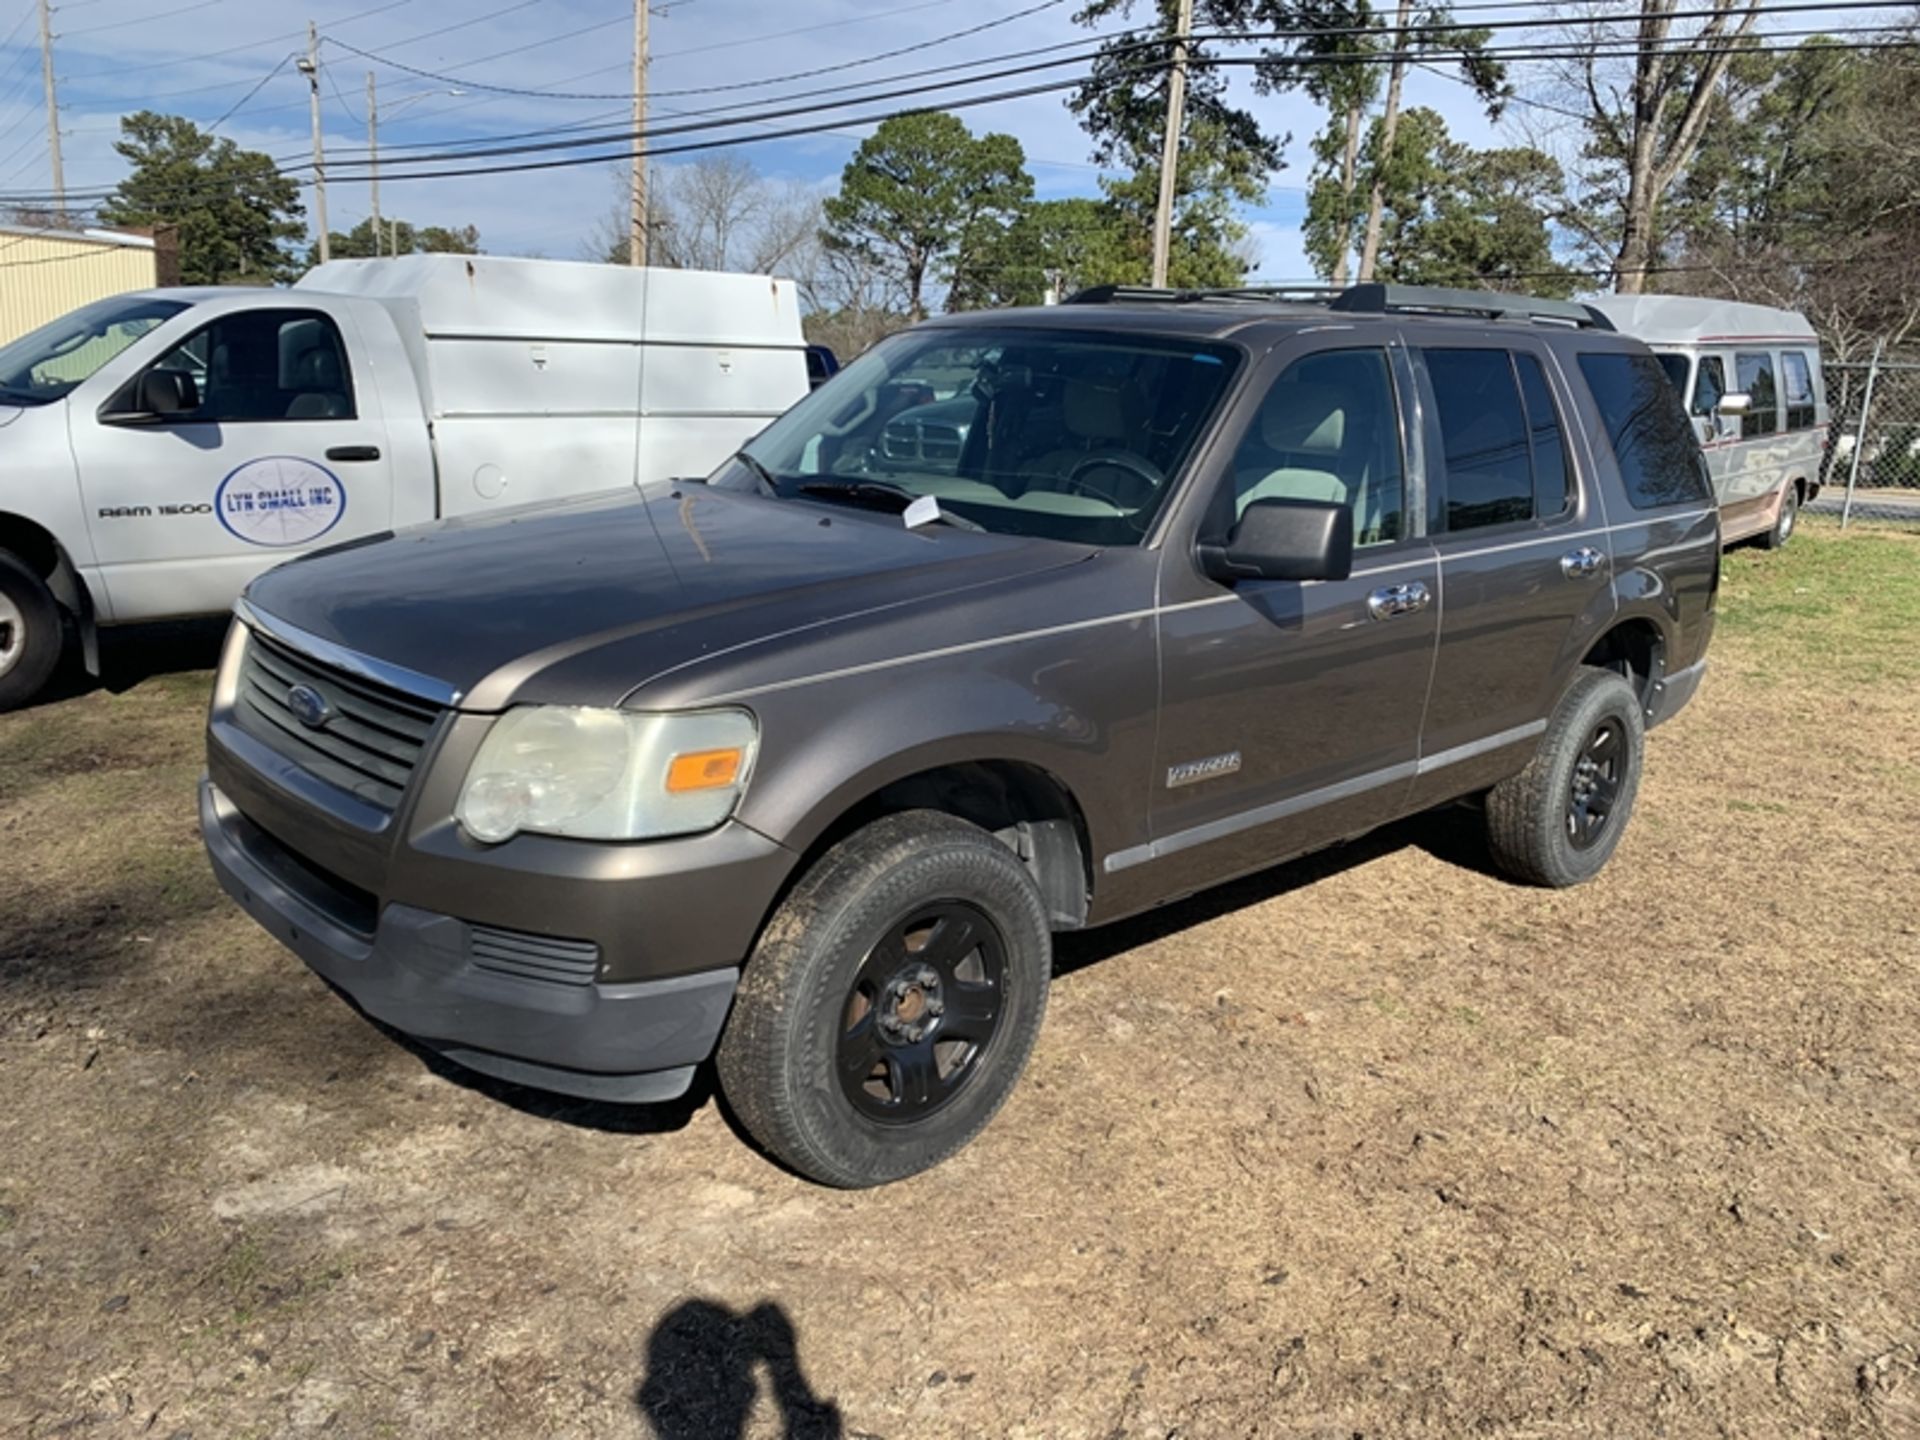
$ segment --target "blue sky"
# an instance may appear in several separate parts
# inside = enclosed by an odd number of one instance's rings
[[[219,132],[282,159],[299,160],[309,152],[307,83],[287,58],[302,48],[309,17],[333,43],[323,47],[323,114],[328,146],[338,155],[364,147],[366,72],[378,75],[382,146],[471,140],[554,125],[618,121],[621,101],[507,95],[481,86],[610,95],[629,91],[631,7],[609,0],[310,0],[65,0],[54,15],[67,184],[74,193],[113,184],[124,168],[111,149],[120,113],[147,105],[210,123],[234,110]],[[795,74],[925,42],[1033,7],[1035,0],[914,0],[886,7],[852,0],[679,0],[653,18],[653,123],[704,105],[1027,51],[1085,37],[1071,22],[1076,0],[913,54],[811,80],[786,80]],[[476,224],[488,251],[578,258],[619,200],[616,167],[588,166],[516,175],[403,182],[391,173],[382,180],[382,211],[421,224]],[[44,189],[48,176],[36,26],[31,0],[0,0],[0,89],[0,193]],[[1298,237],[1310,140],[1322,117],[1299,96],[1244,97],[1272,130],[1294,136],[1265,207],[1247,216],[1260,247],[1259,275],[1277,280],[1307,277]],[[964,110],[970,127],[1008,131],[1020,139],[1043,197],[1095,194],[1098,178],[1084,137],[1057,93]],[[833,133],[745,145],[738,150],[768,176],[829,188],[866,127],[850,126]],[[1520,140],[1526,111],[1491,127],[1463,85],[1417,70],[1409,76],[1407,102],[1440,110],[1457,136],[1479,143]],[[368,213],[364,182],[329,186],[330,227],[345,230]],[[360,57],[345,45],[452,78],[430,79]],[[704,97],[686,92],[762,79],[780,83]],[[1871,17],[1860,12],[1826,17],[1829,24],[1859,26]],[[1774,28],[1819,24],[1822,16],[1793,15]]]

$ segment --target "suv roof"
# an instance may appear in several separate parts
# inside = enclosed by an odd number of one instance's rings
[[[940,317],[943,324],[1004,324],[1012,316],[1020,323],[1080,329],[1097,327],[1226,337],[1257,324],[1285,321],[1306,324],[1379,317],[1533,325],[1560,330],[1615,330],[1612,320],[1593,305],[1502,293],[1367,283],[1347,287],[1267,286],[1177,289],[1116,285],[1094,287],[1072,295],[1061,305]],[[1088,311],[1089,307],[1101,307],[1097,321]]]

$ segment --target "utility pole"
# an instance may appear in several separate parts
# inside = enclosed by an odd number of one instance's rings
[[[1162,289],[1167,285],[1170,255],[1172,211],[1175,199],[1177,172],[1187,81],[1188,44],[1192,28],[1193,0],[1179,0],[1171,70],[1168,85],[1168,108],[1153,237],[1152,286]]]
[[[330,259],[330,244],[326,202],[326,188],[321,110],[318,38],[316,25],[310,20],[308,52],[297,64],[297,69],[309,79],[314,176],[315,214],[318,235],[317,252],[319,261],[326,264]]]
[[[375,73],[369,69],[366,80],[366,98],[368,122],[369,157],[369,172],[371,195],[371,229],[376,258],[380,256],[382,244],[377,151],[377,102]]]
[[[633,126],[635,134],[632,174],[629,246],[629,265],[643,268],[648,261],[646,148],[641,136],[645,130],[647,110],[646,95],[649,37],[649,19],[648,0],[634,0],[633,85]]]
[[[58,115],[58,106],[52,48],[49,0],[39,0],[38,11],[44,89],[49,139],[52,189],[55,199],[55,213],[64,224],[66,220],[65,190]]]

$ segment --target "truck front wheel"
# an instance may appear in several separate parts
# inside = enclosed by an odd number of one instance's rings
[[[743,975],[717,1058],[723,1094],[746,1129],[775,1157],[817,1182],[851,1189],[883,1184],[929,1168],[967,1144],[996,1114],[1023,1070],[1042,1022],[1051,974],[1051,939],[1042,897],[1024,864],[1005,846],[980,828],[937,812],[917,811],[882,818],[834,846],[809,870],[771,919]]]
[[[56,667],[64,647],[65,633],[61,610],[43,581],[11,554],[0,552],[0,713],[23,706],[41,691]]]

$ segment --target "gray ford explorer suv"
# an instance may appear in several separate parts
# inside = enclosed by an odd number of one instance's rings
[[[1691,699],[1714,623],[1719,527],[1694,434],[1654,355],[1581,305],[1373,285],[1318,295],[1100,290],[1051,309],[945,316],[883,342],[794,408],[707,480],[428,526],[295,561],[256,580],[238,609],[212,703],[200,823],[221,883],[247,911],[364,1011],[477,1072],[573,1095],[642,1102],[677,1097],[710,1055],[735,1113],[772,1154],[822,1183],[867,1186],[921,1171],[967,1143],[1001,1106],[1029,1056],[1047,1003],[1052,932],[1103,924],[1449,801],[1480,802],[1494,859],[1522,882],[1567,887],[1595,876],[1622,838],[1640,779],[1645,733]]]

